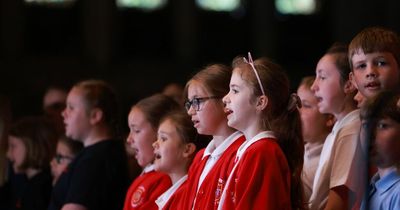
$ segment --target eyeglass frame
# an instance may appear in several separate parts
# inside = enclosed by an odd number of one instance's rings
[[[185,109],[188,111],[189,111],[191,107],[193,107],[195,111],[200,111],[200,105],[201,103],[206,101],[210,99],[218,99],[222,97],[218,96],[209,96],[207,97],[195,97],[191,100],[186,101],[184,104]],[[196,106],[198,107],[195,107]]]
[[[73,159],[73,157],[65,155],[59,154],[57,154],[53,157],[57,164],[61,164],[62,162],[62,160],[68,160],[72,161]]]

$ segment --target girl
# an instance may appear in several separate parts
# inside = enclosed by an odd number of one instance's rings
[[[222,196],[220,204],[218,209],[256,209],[260,208],[267,209],[303,209],[302,192],[300,177],[303,161],[303,143],[300,118],[297,108],[302,105],[297,95],[290,95],[288,78],[279,66],[264,58],[253,61],[249,52],[249,58],[236,58],[233,63],[234,68],[230,83],[230,92],[222,99],[226,106],[228,125],[242,132],[246,136],[246,140],[237,151],[234,168],[230,174]]]
[[[67,171],[68,166],[74,158],[81,150],[83,146],[81,142],[75,141],[72,140],[64,136],[59,138],[56,149],[56,153],[50,163],[52,175],[53,175],[53,186],[55,185],[62,173]]]
[[[13,125],[9,132],[7,157],[12,164],[13,171],[17,174],[22,174],[25,176],[21,179],[13,179],[17,176],[10,177],[10,188],[9,209],[30,209],[34,210],[47,208],[50,199],[51,187],[51,176],[48,164],[55,146],[51,144],[56,140],[57,136],[55,128],[51,126],[51,124],[42,118],[32,117],[28,117],[20,120]]]
[[[75,84],[69,92],[67,98],[67,104],[65,109],[62,113],[65,125],[66,136],[72,139],[82,142],[84,146],[83,150],[79,154],[71,163],[67,172],[62,174],[58,182],[63,183],[64,190],[58,191],[53,191],[52,202],[48,209],[77,210],[93,209],[100,210],[114,210],[122,208],[124,194],[128,183],[127,159],[124,146],[123,141],[117,138],[115,129],[119,118],[117,98],[113,88],[103,81],[99,80],[87,80]],[[59,192],[64,194],[57,194]]]
[[[304,162],[303,166],[302,179],[304,190],[305,196],[305,200],[309,199],[312,191],[313,183],[316,170],[318,166],[321,151],[325,140],[327,136],[330,132],[332,128],[334,121],[333,116],[329,114],[321,114],[318,109],[318,101],[314,94],[310,88],[316,78],[309,76],[304,78],[301,82],[297,91],[297,93],[301,100],[302,106],[299,110],[302,123],[302,133],[305,143]]]
[[[154,209],[158,209],[155,200],[171,186],[171,181],[168,175],[164,173],[154,171],[154,164],[153,164],[155,156],[153,152],[152,144],[157,140],[157,130],[161,120],[168,112],[179,109],[179,105],[170,97],[160,94],[157,94],[141,100],[131,108],[128,118],[128,124],[130,131],[127,141],[135,152],[135,157],[138,163],[143,169],[142,174],[133,181],[127,192],[124,205],[124,210],[131,210],[144,209],[149,210]]]
[[[363,137],[370,142],[369,152],[369,156],[372,163],[377,166],[378,172],[372,177],[368,197],[363,201],[361,209],[380,209],[391,210],[400,209],[400,152],[400,95],[394,92],[384,91],[379,93],[373,100],[368,101],[361,111],[361,117],[363,122],[362,133],[368,133],[370,134]]]
[[[314,181],[312,194],[309,201],[311,210],[320,209],[346,209],[351,208],[356,204],[355,199],[361,196],[362,183],[361,180],[360,168],[355,166],[361,165],[362,153],[358,136],[360,125],[359,112],[356,108],[356,104],[353,98],[356,94],[356,90],[349,78],[350,69],[347,57],[347,47],[335,43],[319,61],[316,68],[316,79],[311,88],[318,99],[318,106],[321,113],[331,114],[337,119],[331,132],[327,137],[322,150],[318,168],[317,169]]]
[[[154,164],[155,170],[167,173],[171,179],[173,185],[156,200],[159,209],[176,209],[174,205],[177,205],[176,199],[180,196],[179,191],[183,189],[182,186],[186,182],[188,169],[193,159],[195,152],[199,148],[197,132],[189,116],[184,111],[175,111],[163,118],[158,129],[158,136],[157,141],[153,143],[155,158]]]
[[[180,209],[216,209],[220,199],[221,193],[231,169],[237,148],[241,145],[244,140],[244,136],[239,132],[227,125],[226,115],[224,112],[224,105],[221,100],[222,96],[228,92],[230,75],[232,71],[229,67],[219,64],[215,64],[205,68],[192,77],[187,83],[185,89],[185,95],[188,100],[185,104],[187,111],[199,134],[212,135],[213,138],[206,148],[200,151],[196,156],[190,169],[184,198]]]

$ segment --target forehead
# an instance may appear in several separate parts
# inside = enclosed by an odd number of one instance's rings
[[[142,110],[136,107],[133,107],[130,112],[128,116],[128,120],[129,124],[139,125],[140,124],[144,123],[146,120],[145,116]]]
[[[339,74],[339,72],[335,64],[335,57],[332,55],[328,55],[330,54],[323,56],[319,61],[316,68],[316,73],[317,75],[321,73],[335,73]]]
[[[160,131],[158,132],[165,132],[170,133],[174,131],[176,131],[176,129],[175,125],[172,120],[168,119],[164,120],[160,125],[158,130]]]
[[[188,87],[188,98],[191,99],[195,97],[204,96],[208,95],[207,92],[207,91],[203,84],[198,81],[194,80],[193,79]]]
[[[23,145],[23,140],[21,138],[11,135],[9,135],[8,140],[10,144],[19,145]]]
[[[360,50],[353,55],[352,60],[354,62],[358,61],[359,60],[363,60],[367,58],[371,58],[371,59],[375,58],[379,58],[381,57],[386,59],[395,61],[396,60],[392,53],[388,52],[378,52],[368,53],[364,53],[364,51]]]

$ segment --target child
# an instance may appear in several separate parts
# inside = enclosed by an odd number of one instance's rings
[[[105,82],[100,80],[85,80],[74,85],[68,94],[66,108],[62,113],[65,125],[66,136],[72,139],[82,142],[84,146],[83,150],[79,154],[70,164],[67,172],[62,174],[57,183],[63,184],[64,190],[57,191],[53,191],[51,203],[48,209],[64,209],[62,210],[79,209],[114,210],[122,208],[123,200],[129,180],[128,179],[127,159],[123,141],[117,138],[116,128],[118,124],[118,104],[116,95],[112,87]]]
[[[56,149],[56,154],[53,158],[50,163],[52,175],[53,175],[53,186],[55,185],[62,173],[67,171],[68,166],[79,152],[81,151],[83,146],[81,142],[75,141],[72,140],[64,136],[63,136],[59,138]]]
[[[362,123],[369,126],[362,127],[364,133],[369,133],[369,135],[363,136],[370,142],[369,153],[371,162],[378,167],[378,172],[372,177],[370,187],[368,198],[363,200],[361,209],[365,210],[372,209],[376,209],[395,210],[400,209],[400,139],[400,95],[392,91],[384,91],[379,93],[373,100],[369,100],[361,111]]]
[[[355,204],[355,198],[361,198],[362,193],[361,170],[357,165],[361,163],[362,155],[358,139],[358,135],[360,127],[359,110],[356,109],[356,104],[353,98],[357,91],[349,79],[350,68],[347,59],[347,47],[339,44],[334,44],[319,61],[316,68],[316,78],[311,88],[318,99],[318,106],[321,113],[331,114],[335,117],[336,122],[331,132],[326,139],[321,154],[314,181],[312,193],[310,200],[310,209],[345,209],[352,208]]]
[[[173,185],[156,200],[156,203],[159,209],[176,209],[175,205],[179,205],[175,202],[174,204],[175,197],[180,196],[179,191],[183,189],[182,186],[186,182],[188,169],[198,148],[198,138],[197,133],[190,118],[183,110],[181,110],[170,113],[162,119],[158,131],[158,136],[157,141],[153,143],[155,158],[154,165],[156,171],[167,173],[171,179]]]
[[[300,178],[303,162],[304,145],[301,133],[301,125],[300,116],[297,108],[301,106],[301,102],[297,95],[290,94],[288,77],[278,65],[264,58],[253,61],[249,52],[249,58],[236,58],[233,63],[234,68],[230,83],[230,92],[222,99],[226,106],[228,125],[242,132],[245,136],[246,140],[237,151],[234,167],[228,178],[218,209],[282,209],[303,209],[304,205],[303,200],[301,178]]]
[[[185,96],[188,100],[185,104],[186,110],[199,134],[208,135],[212,135],[212,139],[209,143],[206,148],[198,152],[189,171],[189,175],[185,191],[185,196],[182,200],[182,205],[179,209],[217,209],[221,194],[231,169],[235,154],[238,148],[244,141],[244,136],[239,132],[227,125],[227,119],[224,110],[224,105],[221,99],[229,90],[229,82],[232,71],[232,69],[224,65],[219,64],[215,64],[206,67],[194,75],[187,83],[185,89]]]
[[[368,99],[372,97],[382,90],[399,90],[400,82],[400,38],[395,32],[384,28],[376,27],[371,27],[363,30],[353,38],[349,46],[348,55],[352,71],[350,74],[353,76],[358,89],[362,95]]]
[[[152,144],[157,140],[157,130],[161,120],[168,112],[179,109],[179,105],[170,97],[160,94],[157,94],[140,100],[137,104],[133,105],[128,117],[128,124],[130,131],[127,141],[134,150],[136,159],[138,163],[143,169],[142,174],[133,181],[126,194],[124,206],[123,210],[135,210],[140,209],[147,210],[158,209],[155,200],[171,186],[171,181],[168,175],[164,173],[154,171],[154,164],[153,164],[155,156],[153,152]]]
[[[27,117],[21,119],[12,126],[9,132],[7,156],[12,164],[13,170],[16,174],[24,174],[23,179],[14,180],[12,176],[10,180],[10,188],[9,209],[29,209],[34,210],[47,208],[50,199],[51,189],[51,176],[48,164],[55,146],[51,143],[56,141],[57,136],[55,128],[51,126],[50,122],[45,121],[43,118],[33,117]]]
[[[310,88],[316,78],[310,76],[303,78],[297,91],[297,93],[302,102],[302,106],[299,110],[302,123],[302,134],[305,142],[304,163],[303,165],[302,180],[304,188],[305,200],[309,199],[311,195],[315,173],[319,163],[320,155],[325,139],[330,132],[332,128],[334,121],[333,116],[329,114],[321,114],[318,109],[318,101],[314,94]]]

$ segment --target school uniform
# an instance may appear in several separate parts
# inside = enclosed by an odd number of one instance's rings
[[[290,186],[291,174],[285,155],[278,144],[276,139],[271,131],[265,131],[258,134],[251,139],[244,142],[237,152],[235,165],[230,174],[219,204],[218,209],[230,210],[235,209],[244,209],[249,210],[253,209],[282,210],[291,210]]]
[[[187,183],[184,195],[186,197],[182,201],[180,209],[198,209],[202,210],[204,209],[211,210],[217,208],[221,194],[233,165],[236,152],[240,145],[244,142],[245,138],[244,135],[239,132],[235,132],[226,139],[216,148],[213,139],[206,148],[198,152],[189,170]]]
[[[324,209],[327,203],[328,196],[330,189],[343,185],[356,194],[357,198],[361,198],[363,189],[363,181],[362,177],[364,177],[362,167],[362,152],[360,142],[358,138],[360,126],[359,110],[354,110],[346,115],[342,120],[336,122],[331,132],[326,139],[322,150],[318,167],[315,176],[312,193],[309,202],[310,210],[315,210]]]
[[[185,175],[170,187],[169,189],[159,196],[155,202],[158,207],[159,210],[163,210],[174,209],[172,206],[173,203],[175,199],[179,199],[175,196],[180,196],[180,194],[175,192],[179,192],[179,191],[186,182],[187,178],[187,175]]]
[[[378,210],[396,210],[400,209],[400,175],[396,168],[392,168],[386,175],[381,178],[378,173],[374,175],[371,180],[369,192],[369,209]],[[361,205],[361,210],[366,210],[366,202],[364,199]]]
[[[123,210],[137,210],[141,209],[146,210],[157,210],[158,208],[155,201],[158,197],[172,186],[172,183],[169,176],[167,174],[155,171],[153,164],[147,166],[143,169],[143,173],[133,181],[127,192],[126,196]]]
[[[312,193],[313,184],[316,171],[317,170],[321,152],[322,152],[323,145],[324,141],[320,142],[310,143],[305,144],[304,159],[303,170],[301,176],[302,181],[303,185],[304,195],[305,200],[308,201]]]

